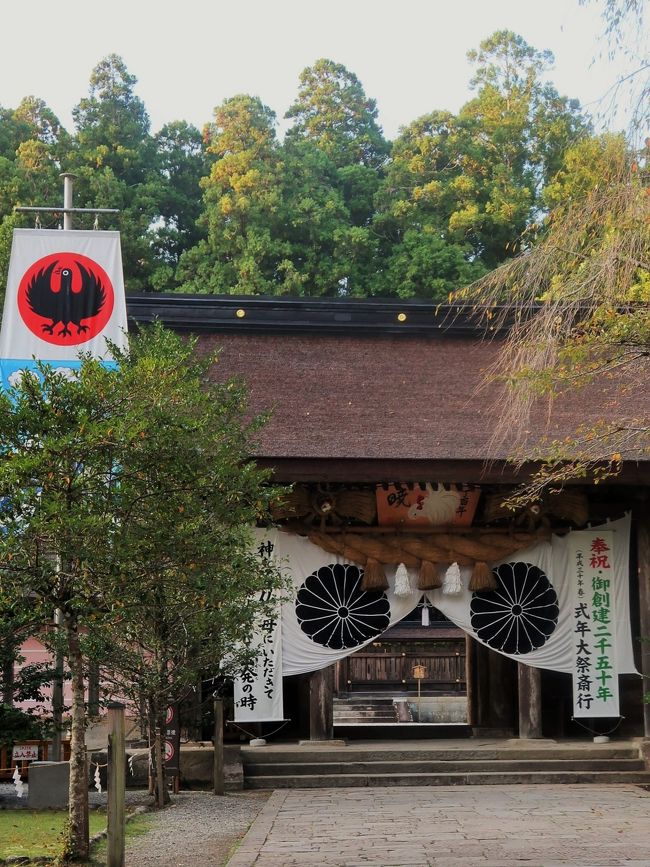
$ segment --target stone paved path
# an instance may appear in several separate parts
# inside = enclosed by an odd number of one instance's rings
[[[311,867],[361,867],[368,864],[392,867],[554,867],[559,864],[574,867],[650,867],[650,793],[636,786],[523,785],[519,786],[481,786],[299,790],[275,791],[247,833],[227,867]]]

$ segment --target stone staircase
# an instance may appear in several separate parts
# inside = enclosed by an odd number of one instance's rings
[[[526,742],[521,747],[505,741],[503,746],[476,746],[466,741],[467,746],[423,747],[400,748],[392,744],[375,747],[366,744],[362,746],[273,746],[258,748],[243,747],[241,751],[244,770],[244,788],[253,789],[392,786],[423,786],[511,784],[577,784],[581,783],[650,785],[650,776],[636,744],[547,743],[541,748]]]

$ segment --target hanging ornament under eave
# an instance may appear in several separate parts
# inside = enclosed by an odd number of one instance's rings
[[[375,590],[386,590],[390,588],[385,573],[383,565],[375,559],[368,556],[364,569],[361,587],[364,591]]]
[[[473,592],[496,590],[499,585],[489,565],[483,561],[477,561],[474,565],[468,589]]]
[[[442,587],[442,578],[439,573],[436,564],[423,558],[420,565],[418,580],[418,590],[430,590]]]
[[[412,594],[407,567],[404,563],[400,563],[396,569],[394,593],[395,596],[401,598],[407,597]]]
[[[457,562],[453,562],[446,571],[443,582],[442,589],[442,593],[446,595],[458,595],[462,593],[463,588],[461,578],[460,568]]]

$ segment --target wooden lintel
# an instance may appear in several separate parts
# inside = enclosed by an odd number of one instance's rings
[[[549,538],[551,533],[560,535],[569,532],[571,528],[567,526],[555,527],[550,530],[532,531],[516,530],[500,527],[483,527],[405,526],[401,525],[389,526],[349,526],[317,527],[295,522],[290,522],[284,525],[279,525],[281,530],[299,535],[308,535],[315,532],[336,535],[393,535],[402,537],[412,535],[456,535],[463,536],[502,535],[511,537],[515,539],[521,535],[528,544],[535,537],[541,541]]]

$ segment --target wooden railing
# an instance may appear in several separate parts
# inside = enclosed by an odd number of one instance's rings
[[[347,658],[347,677],[349,688],[354,689],[399,685],[410,690],[417,689],[417,683],[413,676],[413,670],[416,665],[424,666],[426,674],[421,683],[421,689],[428,691],[441,691],[464,692],[466,687],[465,678],[465,654],[459,651],[442,650],[416,653],[390,652],[357,652]]]

